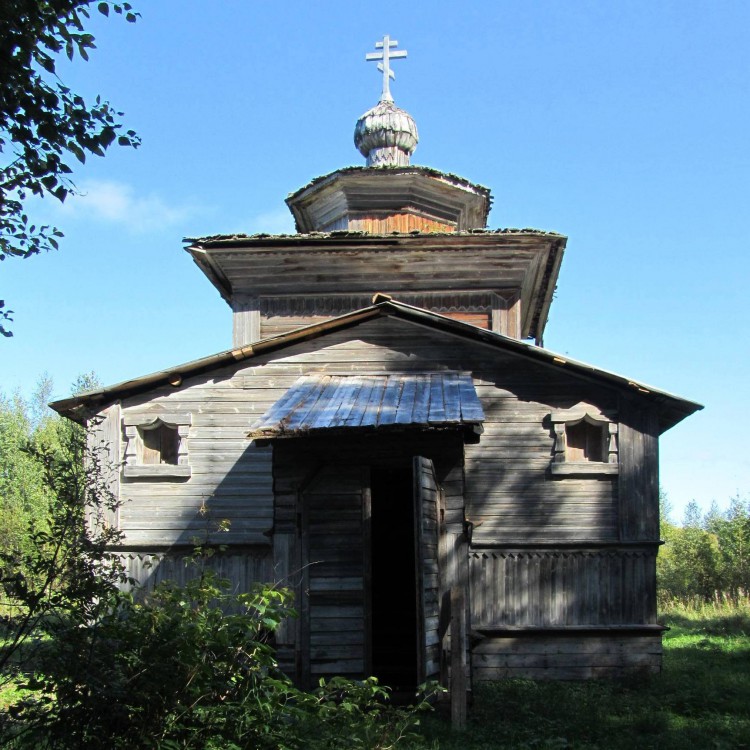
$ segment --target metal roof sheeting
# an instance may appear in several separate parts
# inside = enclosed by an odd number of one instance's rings
[[[291,436],[315,430],[339,428],[375,428],[387,426],[417,426],[428,428],[482,424],[484,414],[470,375],[452,372],[438,373],[347,376],[319,375],[302,376],[252,427],[248,437],[255,438]]]

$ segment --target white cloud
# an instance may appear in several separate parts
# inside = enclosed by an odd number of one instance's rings
[[[195,213],[194,207],[169,205],[156,193],[140,194],[131,185],[114,181],[96,180],[79,184],[80,195],[70,196],[60,210],[72,217],[83,219],[103,221],[123,225],[130,231],[137,233],[173,226]]]

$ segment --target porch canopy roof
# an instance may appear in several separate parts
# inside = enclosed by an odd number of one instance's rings
[[[469,428],[475,433],[481,433],[484,414],[470,375],[456,372],[348,376],[316,374],[300,377],[289,389],[252,427],[248,436],[254,439],[264,439],[299,436],[316,430],[395,427],[448,428]]]

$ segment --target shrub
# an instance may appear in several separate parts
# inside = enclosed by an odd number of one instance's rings
[[[405,709],[387,705],[387,692],[372,678],[358,683],[336,677],[309,694],[297,689],[278,668],[272,644],[273,632],[283,618],[292,614],[288,591],[260,584],[245,594],[229,594],[229,582],[207,571],[181,588],[162,583],[140,603],[123,593],[111,609],[84,627],[77,619],[57,622],[47,647],[39,654],[36,674],[24,685],[32,694],[13,708],[15,740],[21,748],[85,748],[89,750],[128,748],[210,748],[388,748],[406,744],[417,747],[421,740],[412,730],[418,723],[417,711],[426,705]]]

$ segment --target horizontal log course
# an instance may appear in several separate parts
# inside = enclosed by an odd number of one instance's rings
[[[533,679],[572,680],[619,676],[632,672],[656,673],[660,670],[662,653],[661,635],[647,636],[625,636],[615,633],[611,637],[582,635],[561,637],[539,636],[486,638],[472,650],[472,664],[474,677],[477,681],[523,677]]]

